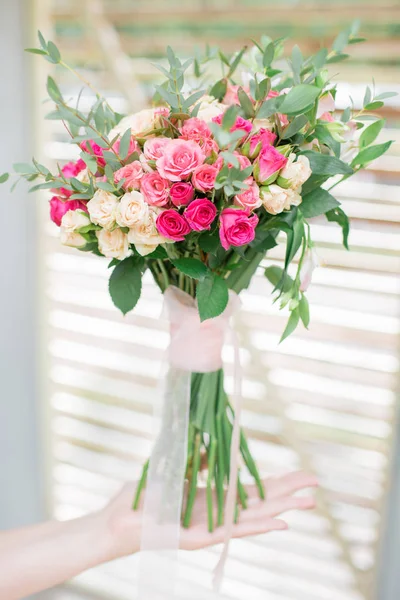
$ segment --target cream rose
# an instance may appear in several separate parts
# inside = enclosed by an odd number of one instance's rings
[[[65,231],[71,233],[76,231],[90,224],[91,222],[87,213],[83,211],[79,210],[68,210],[63,216],[61,221],[61,225]]]
[[[198,118],[203,120],[209,124],[212,120],[212,119],[222,114],[226,110],[226,106],[218,102],[215,98],[211,96],[205,95],[200,100],[200,107],[197,116]]]
[[[79,248],[85,245],[86,241],[82,235],[76,232],[67,231],[64,227],[60,227],[60,240],[61,244],[75,248]]]
[[[296,154],[291,153],[285,167],[281,171],[278,178],[278,184],[284,187],[289,187],[293,189],[299,188],[311,175],[312,173],[310,166],[309,159],[305,156],[300,155],[296,158]]]
[[[125,194],[122,198],[118,206],[116,213],[116,220],[119,225],[123,227],[132,227],[137,224],[143,223],[148,221],[149,207],[142,194],[136,190]]]
[[[110,230],[115,226],[118,201],[117,197],[112,193],[101,190],[97,190],[92,199],[87,203],[87,208],[92,222],[99,225],[108,230]]]
[[[261,200],[264,207],[268,213],[275,215],[280,213],[284,210],[289,210],[292,205],[296,206],[300,204],[302,199],[299,193],[291,189],[285,189],[275,184],[273,184],[265,188],[261,188],[260,193]]]
[[[76,179],[77,179],[81,182],[87,184],[91,183],[90,182],[89,170],[86,168],[85,168],[77,174]]]
[[[148,108],[140,111],[134,114],[124,117],[108,135],[109,140],[114,138],[117,134],[122,135],[129,127],[133,136],[137,136],[160,125],[160,117],[162,113],[162,109],[158,108]]]
[[[272,130],[274,126],[274,123],[268,119],[254,119],[253,122],[253,132],[257,132],[261,129]]]
[[[122,232],[118,227],[112,231],[110,231],[103,229],[96,232],[99,250],[106,258],[115,258],[119,260],[125,259],[131,252],[129,245],[128,236]]]
[[[164,244],[172,241],[173,240],[168,240],[159,234],[156,225],[157,216],[164,210],[154,207],[149,207],[147,219],[135,225],[129,230],[128,237],[129,242],[135,245],[136,250],[143,256],[151,252],[160,244]]]

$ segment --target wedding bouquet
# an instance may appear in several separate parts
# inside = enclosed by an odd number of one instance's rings
[[[119,115],[99,93],[88,114],[65,98],[53,78],[48,77],[47,90],[54,108],[46,118],[61,121],[78,150],[77,160],[51,170],[38,162],[14,165],[14,171],[29,182],[36,182],[31,190],[51,190],[50,217],[60,229],[60,243],[110,259],[109,290],[114,304],[126,315],[140,300],[142,276],[148,269],[168,302],[172,340],[169,354],[172,371],[190,373],[188,416],[181,448],[188,491],[182,509],[182,525],[189,527],[201,469],[207,471],[208,530],[224,523],[225,491],[231,486],[235,506],[245,508],[247,500],[239,466],[231,467],[240,451],[241,461],[256,483],[261,499],[264,495],[263,484],[243,432],[235,428],[234,408],[225,393],[221,351],[230,316],[238,309],[236,296],[248,287],[257,269],[262,269],[274,288],[275,299],[290,312],[282,340],[292,333],[300,322],[309,326],[309,307],[305,294],[316,259],[308,220],[319,215],[338,223],[343,231],[343,243],[347,249],[349,220],[330,190],[384,153],[392,142],[373,144],[385,122],[372,114],[391,93],[376,95],[373,88],[366,88],[363,109],[335,110],[336,88],[325,67],[345,59],[344,46],[361,41],[354,27],[339,35],[330,51],[323,49],[305,59],[296,45],[287,61],[282,60],[284,40],[264,39],[250,49],[244,48],[229,59],[220,49],[208,49],[205,55],[182,62],[169,47],[165,65],[159,67],[166,80],[157,86],[153,107],[128,116]],[[174,412],[181,410],[174,397],[178,378],[168,379],[170,406],[165,408],[164,427],[169,427],[170,452],[174,453]],[[44,56],[49,62],[66,67],[56,46],[39,34],[40,48],[28,50]],[[279,244],[286,244],[283,266],[261,266],[267,251]],[[154,461],[168,473],[167,447],[155,445]],[[207,85],[207,72],[217,60],[221,62],[222,78]],[[150,469],[146,462],[133,504],[136,509]],[[297,262],[293,278],[287,271],[292,262]],[[213,510],[214,489],[218,508]]]

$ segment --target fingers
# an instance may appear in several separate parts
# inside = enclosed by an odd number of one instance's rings
[[[286,496],[288,497],[279,498],[272,500],[267,499],[266,501],[256,500],[249,501],[249,505],[247,509],[240,512],[240,521],[248,522],[256,518],[261,519],[274,517],[291,510],[307,510],[315,508],[315,499],[310,496],[305,497],[301,496]]]
[[[254,518],[246,522],[239,522],[233,526],[232,534],[232,538],[240,538],[263,534],[273,531],[285,530],[289,527],[286,522],[280,519],[264,518],[265,519]],[[193,535],[193,537],[185,543],[186,549],[196,549],[223,543],[225,538],[225,527],[219,527],[211,533],[205,533],[202,535]]]
[[[268,478],[264,480],[264,483],[266,491],[267,500],[288,496],[296,492],[309,487],[314,487],[318,486],[318,481],[315,475],[302,471],[297,471],[277,477]],[[250,498],[254,498],[258,497],[258,491],[255,485],[245,486]]]

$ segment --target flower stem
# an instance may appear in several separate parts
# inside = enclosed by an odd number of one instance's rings
[[[200,433],[198,432],[195,437],[195,443],[193,455],[193,461],[192,476],[190,481],[190,485],[187,502],[186,508],[183,520],[183,525],[185,528],[189,527],[195,499],[197,490],[197,484],[198,472],[200,467],[201,459],[200,449],[201,437]]]
[[[139,506],[142,491],[146,483],[149,465],[149,460],[147,460],[143,467],[141,477],[138,484],[133,504],[133,510],[137,510]]]
[[[212,485],[212,480],[215,469],[217,446],[217,439],[213,437],[210,444],[210,449],[208,457],[208,466],[207,489],[207,502],[208,524],[208,528],[209,532],[212,532],[214,528],[213,515],[213,508]]]

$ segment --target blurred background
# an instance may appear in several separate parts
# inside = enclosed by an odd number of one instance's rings
[[[311,228],[324,267],[317,270],[309,293],[312,315],[310,331],[300,330],[278,347],[286,316],[271,304],[270,287],[261,272],[245,295],[239,327],[242,343],[245,406],[243,421],[263,473],[273,474],[301,468],[316,471],[321,483],[316,512],[288,514],[290,531],[232,543],[222,598],[226,600],[397,600],[400,596],[400,447],[398,432],[400,305],[400,99],[392,98],[381,112],[387,123],[377,142],[395,139],[388,155],[375,162],[367,171],[336,188],[336,195],[352,219],[351,253],[342,249],[339,228],[317,218]],[[107,291],[107,261],[61,247],[48,216],[47,195],[28,196],[22,184],[11,196],[7,186],[1,187],[2,240],[3,244],[0,307],[0,361],[1,383],[0,418],[0,527],[11,527],[45,518],[69,519],[101,507],[124,481],[136,478],[152,444],[152,403],[157,393],[159,368],[168,338],[166,324],[159,320],[163,300],[149,278],[135,313],[123,319],[112,304]],[[287,50],[297,42],[305,55],[328,43],[357,17],[367,42],[349,48],[350,61],[329,68],[339,85],[338,109],[345,107],[350,94],[360,108],[366,86],[374,78],[378,92],[400,91],[400,2],[396,0],[279,0],[189,0],[185,2],[172,0],[1,0],[0,41],[2,64],[0,103],[0,173],[34,154],[43,162],[67,160],[77,156],[60,123],[41,120],[50,107],[45,103],[45,77],[53,68],[38,57],[24,55],[23,47],[37,45],[35,38],[38,27],[59,46],[64,60],[101,89],[120,112],[140,109],[149,101],[158,73],[150,61],[163,55],[168,43],[184,57],[208,43],[232,53],[251,38],[288,36]],[[121,560],[87,572],[65,587],[39,596],[42,600],[134,599],[134,560]],[[183,555],[181,598],[189,598],[193,584],[206,587],[219,548]],[[82,84],[62,68],[55,73],[66,96],[75,99]],[[273,248],[265,264],[280,264],[282,248]],[[85,102],[90,106],[90,92],[84,91]]]

